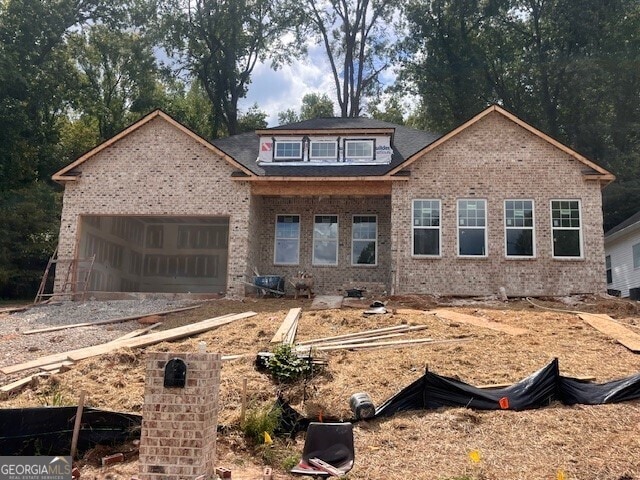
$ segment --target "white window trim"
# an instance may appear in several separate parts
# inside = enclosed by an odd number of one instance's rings
[[[351,265],[357,267],[374,267],[378,265],[378,215],[374,214],[353,214],[351,226],[352,226],[351,233]],[[361,241],[365,240],[372,241],[369,239],[353,239],[355,217],[374,217],[375,219],[376,230],[375,231],[375,237],[373,240],[375,244],[375,258],[373,264],[362,264],[353,262],[353,246],[355,241]]]
[[[552,258],[555,260],[568,261],[573,261],[584,260],[583,231],[583,219],[581,201],[580,199],[560,199],[556,198],[549,201],[549,209],[551,233],[550,237]],[[563,201],[577,201],[579,214],[580,225],[578,228],[574,227],[554,227],[553,222],[553,202],[561,202]],[[580,256],[556,256],[554,252],[554,245],[553,241],[554,237],[554,230],[579,230],[579,238]]]
[[[274,232],[274,244],[273,261],[274,265],[299,265],[300,261],[300,253],[301,231],[302,226],[301,221],[301,216],[298,214],[284,214],[280,213],[275,215]],[[289,216],[298,218],[298,224],[299,226],[297,242],[297,254],[295,263],[281,262],[277,262],[277,242],[279,238],[277,237],[277,233],[278,217],[285,217]]]
[[[442,203],[440,199],[426,198],[420,198],[416,199],[412,199],[410,216],[412,229],[411,233],[410,250],[411,257],[416,258],[442,258]],[[435,201],[438,203],[439,213],[439,226],[437,227],[430,226],[430,227],[415,226],[414,210],[416,201]],[[438,230],[439,248],[439,253],[434,255],[430,254],[415,254],[414,241],[415,243],[415,230],[419,229],[422,230],[437,229]]]
[[[481,258],[488,258],[488,226],[489,222],[488,209],[488,203],[486,199],[478,198],[460,198],[456,200],[456,223],[457,227],[456,250],[457,257],[462,258],[476,259]],[[460,221],[459,217],[460,203],[462,201],[483,201],[485,208],[485,226],[481,227],[473,226],[471,227],[467,226],[463,226],[464,229],[484,229],[484,250],[486,252],[482,255],[464,255],[460,254]]]
[[[535,227],[536,223],[535,202],[533,199],[517,198],[504,199],[504,217],[503,215],[504,223],[504,254],[506,259],[528,260],[537,259],[536,238],[536,232]],[[530,201],[532,205],[532,227],[508,227],[506,224],[506,203],[509,201]],[[512,255],[508,255],[507,234],[507,230],[521,229],[527,229],[532,231],[532,248],[533,246],[532,256]]]
[[[273,157],[274,161],[281,160],[302,160],[304,155],[304,151],[303,150],[304,146],[302,140],[278,140],[276,139],[273,143]],[[277,148],[278,144],[287,144],[290,143],[294,143],[300,145],[300,155],[292,157],[293,156],[279,156],[277,153]]]
[[[375,157],[375,153],[376,143],[374,139],[344,139],[344,157],[345,161],[354,160],[370,161],[374,161]],[[347,145],[351,143],[370,143],[372,152],[371,156],[348,156],[347,153],[348,148]]]
[[[340,231],[339,214],[316,214],[313,218],[313,225],[312,248],[312,265],[320,267],[331,267],[339,265],[339,241]],[[322,217],[324,216],[332,216],[336,217],[337,232],[336,241],[336,258],[335,263],[316,263],[315,256],[315,249],[316,237],[315,226],[317,217]]]
[[[310,140],[309,145],[309,160],[312,161],[333,160],[334,162],[338,161],[338,141],[326,141]],[[332,156],[316,156],[312,155],[313,144],[332,144],[335,148],[335,154]]]

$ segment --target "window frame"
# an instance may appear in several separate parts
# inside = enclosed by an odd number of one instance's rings
[[[504,208],[504,243],[505,241],[504,250],[505,258],[510,259],[528,260],[537,258],[536,245],[536,231],[535,226],[536,222],[535,209],[535,201],[532,199],[524,199],[508,198],[510,199],[505,199],[503,204]],[[508,250],[508,236],[507,234],[508,230],[531,230],[532,240],[532,255],[509,255]],[[521,226],[507,226],[507,202],[531,202],[532,222],[531,227]]]
[[[378,266],[378,214],[352,214],[351,231],[351,266],[358,267],[373,267]],[[354,232],[355,218],[357,217],[371,217],[375,219],[375,235],[373,239],[354,239]],[[375,248],[374,263],[354,263],[353,253],[354,251],[354,243],[358,241],[360,242],[367,241],[369,242],[374,241]]]
[[[309,141],[308,154],[309,161],[315,161],[332,160],[337,162],[338,158],[339,151],[338,146],[338,142],[334,140],[335,141],[326,141],[314,140],[312,139]],[[312,155],[313,147],[314,144],[328,144],[333,145],[335,151],[332,156],[316,156]]]
[[[343,157],[344,161],[375,161],[376,155],[376,140],[372,138],[353,138],[349,139],[344,139],[343,148],[344,148]],[[369,143],[371,146],[371,156],[349,156],[347,153],[348,145],[352,143]]]
[[[325,267],[333,267],[339,265],[339,245],[340,229],[339,214],[314,214],[313,221],[312,249],[312,266]],[[335,240],[331,239],[329,240],[333,243],[335,241],[336,248],[335,250],[336,252],[335,263],[320,263],[316,262],[315,249],[317,238],[315,224],[316,226],[316,219],[319,217],[336,217],[336,235]]]
[[[303,161],[304,149],[303,140],[281,140],[273,139],[273,161]],[[298,144],[300,152],[298,156],[278,156],[278,146],[283,144]]]
[[[457,237],[457,250],[456,248],[457,257],[462,258],[478,259],[479,258],[487,258],[489,250],[488,247],[488,204],[487,199],[473,198],[460,198],[456,200],[456,215]],[[461,228],[460,223],[460,205],[462,201],[484,202],[484,226],[480,227],[476,226],[470,226],[464,225],[462,229],[483,230],[484,232],[483,238],[484,240],[484,253],[479,255],[460,254],[461,245],[460,238],[460,232]]]
[[[605,265],[606,279],[607,285],[612,285],[613,283],[613,275],[612,262],[611,255],[606,255],[605,258]]]
[[[633,245],[632,246],[632,256],[633,268],[636,269],[640,269],[640,242]],[[636,249],[638,252],[637,256],[636,254]],[[635,261],[638,260],[637,262]]]
[[[412,199],[411,206],[411,233],[412,231],[411,240],[411,256],[415,258],[442,258],[442,202],[440,199],[430,198],[419,198],[417,199]],[[439,221],[437,227],[431,226],[416,226],[414,213],[415,211],[415,202],[422,201],[437,202],[438,208]],[[424,230],[438,230],[438,254],[415,254],[415,231],[419,229]]]
[[[275,218],[274,229],[274,236],[273,263],[274,265],[293,266],[300,264],[300,254],[301,232],[302,225],[301,222],[301,216],[298,214],[276,214]],[[295,263],[281,262],[277,262],[277,252],[278,254],[277,246],[278,240],[291,240],[294,238],[284,237],[278,237],[278,217],[297,217],[299,228],[298,226],[297,247],[297,254]]]
[[[557,199],[551,199],[549,206],[551,234],[551,249],[552,259],[566,261],[584,260],[583,229],[583,220],[581,201],[580,199]],[[554,202],[577,202],[579,218],[578,216],[579,223],[579,227],[556,227],[552,224],[554,220],[553,215],[553,206]],[[578,256],[557,256],[555,253],[554,236],[556,230],[578,230],[578,239],[580,251]]]

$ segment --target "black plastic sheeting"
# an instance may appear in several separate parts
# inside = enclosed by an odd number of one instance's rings
[[[17,409],[0,409],[0,455],[69,455],[71,442],[77,407],[36,407]],[[78,453],[82,453],[98,444],[105,445],[116,445],[140,437],[140,429],[142,417],[138,415],[108,411],[91,408],[84,408],[78,442]]]
[[[452,378],[438,375],[428,371],[421,377],[376,408],[375,418],[389,416],[402,411],[428,409],[434,409],[447,406],[454,407],[465,407],[482,410],[523,410],[543,407],[555,401],[559,401],[565,404],[585,404],[590,405],[621,402],[640,398],[640,374],[601,384],[597,384],[573,378],[560,376],[558,360],[554,359],[548,365],[521,381],[508,387],[495,389],[482,389]]]

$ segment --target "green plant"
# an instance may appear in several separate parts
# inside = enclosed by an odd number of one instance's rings
[[[73,404],[60,389],[57,385],[45,391],[41,394],[39,398],[39,402],[44,406],[68,406]]]
[[[248,411],[242,424],[241,428],[244,434],[253,444],[258,445],[265,443],[265,437],[264,433],[267,432],[272,437],[280,419],[281,413],[279,408],[270,406],[257,409],[253,409]]]
[[[286,344],[281,344],[274,349],[273,356],[269,358],[268,369],[273,378],[282,383],[289,383],[295,381],[311,372],[311,361],[307,358],[300,358],[290,345]]]
[[[300,458],[300,454],[293,454],[286,457],[282,460],[282,466],[283,470],[288,471],[295,467],[298,463]]]

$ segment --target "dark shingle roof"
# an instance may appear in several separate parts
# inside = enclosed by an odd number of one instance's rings
[[[640,211],[624,221],[612,228],[605,233],[605,238],[624,229],[636,223],[640,222]]]
[[[440,135],[427,132],[369,118],[318,118],[267,129],[275,133],[279,130],[304,130],[369,129],[394,128],[392,160],[390,164],[382,165],[356,165],[322,166],[268,165],[255,163],[259,152],[259,136],[253,132],[216,140],[211,143],[258,176],[334,177],[347,176],[379,176],[384,175],[427,146],[440,137]]]

